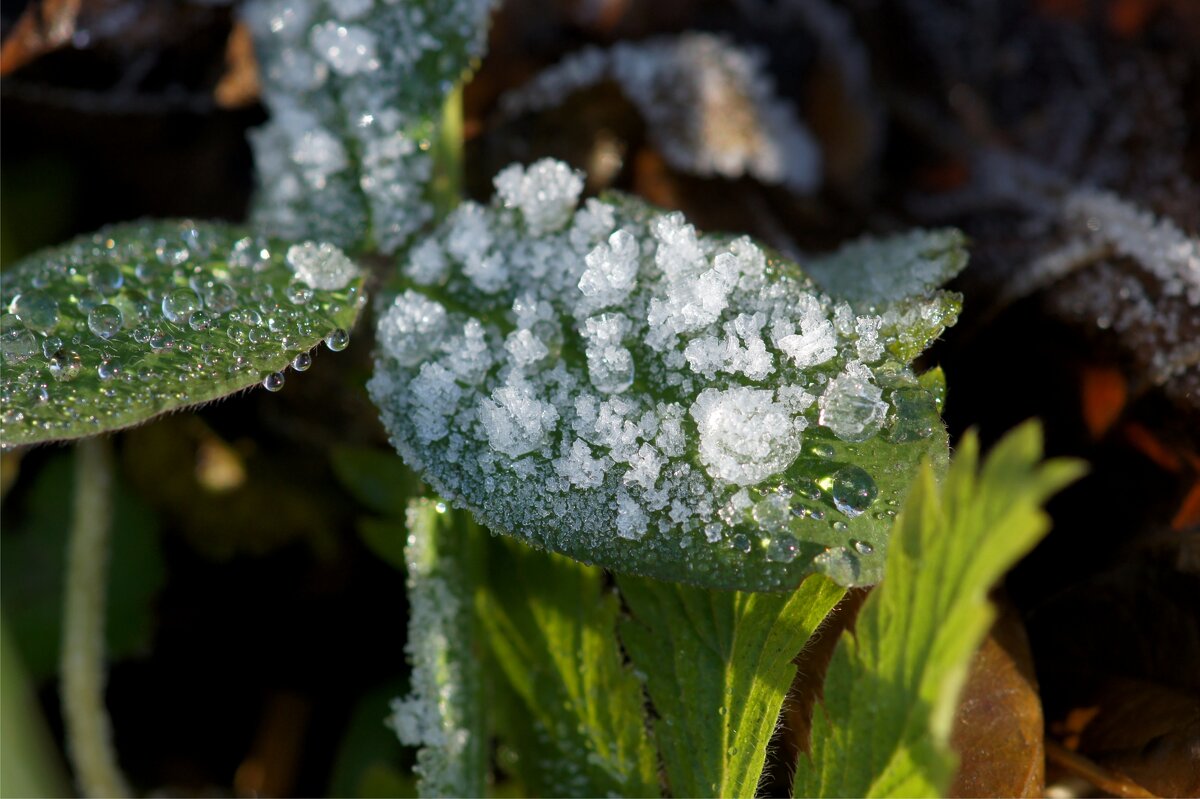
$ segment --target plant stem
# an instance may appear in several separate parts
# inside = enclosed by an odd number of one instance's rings
[[[67,749],[80,790],[86,796],[103,797],[129,796],[130,791],[117,763],[112,741],[111,725],[105,704],[105,642],[106,590],[112,517],[112,494],[113,472],[111,445],[107,439],[95,437],[80,441],[76,447],[74,513],[68,546],[61,661],[61,687]]]
[[[463,92],[461,82],[446,98],[437,128],[437,136],[433,143],[434,174],[431,193],[437,220],[443,219],[457,206],[461,199],[463,182]]]

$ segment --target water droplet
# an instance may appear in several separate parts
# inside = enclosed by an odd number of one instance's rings
[[[339,328],[329,334],[324,338],[324,342],[328,349],[335,352],[339,352],[345,350],[349,343],[349,335],[346,330]]]
[[[286,289],[285,295],[288,301],[296,305],[305,305],[313,298],[314,294],[313,289],[307,284],[301,281],[293,280],[288,285]]]
[[[60,351],[50,359],[49,366],[50,373],[57,381],[64,382],[74,380],[82,372],[82,360],[79,354],[75,352]]]
[[[86,314],[96,307],[105,303],[105,298],[97,291],[90,289],[84,291],[79,295],[78,302],[78,307]]]
[[[118,376],[122,370],[121,363],[117,358],[105,357],[97,367],[97,374],[99,378],[104,381],[110,380]]]
[[[160,240],[156,243],[155,254],[158,260],[162,263],[172,267],[181,265],[188,260],[190,253],[186,246],[179,242],[169,242],[164,240]]]
[[[749,537],[740,533],[733,536],[730,541],[730,547],[745,554],[749,554],[752,549],[752,543]]]
[[[88,284],[94,290],[106,296],[114,294],[121,288],[124,278],[122,272],[116,265],[107,263],[99,263],[88,273]]]
[[[199,332],[209,329],[212,323],[212,316],[206,311],[201,310],[193,313],[188,320],[189,327],[193,330]]]
[[[935,399],[931,394],[921,388],[905,388],[894,391],[890,399],[895,412],[895,423],[890,435],[890,440],[897,443],[903,443],[928,438],[934,431],[940,422]]]
[[[831,523],[831,528],[835,531],[842,532],[848,529],[848,525],[843,521],[838,520]]]
[[[265,389],[272,392],[280,391],[283,387],[285,382],[285,377],[281,372],[276,372],[268,375],[263,379],[262,384]]]
[[[435,511],[440,514],[444,514],[447,510],[447,506],[444,502],[438,501],[435,505]]]
[[[177,289],[164,296],[161,304],[163,316],[169,321],[176,324],[187,324],[192,314],[201,309],[201,301],[195,292],[190,289]]]
[[[64,346],[62,339],[56,336],[50,336],[42,340],[42,348],[43,356],[48,360],[60,349]]]
[[[156,329],[150,336],[148,343],[152,350],[159,351],[171,348],[174,344],[174,338],[170,335]]]
[[[308,370],[312,365],[312,357],[309,353],[305,352],[295,356],[291,363],[292,369],[298,372],[303,372]]]
[[[14,362],[21,362],[34,355],[38,349],[37,341],[32,331],[25,327],[15,314],[4,314],[0,319],[0,351],[5,359]]]
[[[111,338],[122,328],[123,318],[121,310],[112,304],[102,304],[89,311],[87,321],[89,329],[95,335],[106,340]]]
[[[237,291],[227,283],[218,281],[209,281],[202,284],[200,292],[205,306],[214,314],[222,314],[234,308],[237,302]]]
[[[875,482],[867,472],[861,468],[853,465],[846,465],[833,474],[831,495],[836,508],[849,517],[855,517],[867,510],[878,495],[878,490]]]
[[[52,331],[59,321],[59,312],[58,303],[49,294],[36,290],[32,290],[18,295],[11,303],[10,310],[27,327],[33,330],[45,333]]]
[[[769,542],[765,550],[766,559],[773,562],[786,563],[792,562],[797,556],[799,549],[797,539],[784,535],[776,537]]]
[[[819,442],[813,444],[810,448],[810,452],[817,457],[826,458],[831,458],[835,455],[835,450],[833,446],[824,442]]]
[[[854,548],[861,554],[866,555],[872,554],[874,551],[874,547],[868,542],[860,540],[855,540],[853,543]]]

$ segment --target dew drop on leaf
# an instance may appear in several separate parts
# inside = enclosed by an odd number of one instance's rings
[[[189,289],[178,289],[170,292],[163,297],[161,305],[163,317],[174,324],[187,324],[192,314],[201,309],[200,299],[194,291]]]
[[[37,289],[19,294],[13,301],[10,308],[11,312],[27,327],[33,330],[45,333],[52,331],[59,321],[59,312],[58,303],[48,294]]]
[[[324,342],[328,349],[334,352],[339,352],[345,350],[349,343],[349,335],[345,329],[338,328],[325,337]]]
[[[268,375],[263,379],[262,384],[265,389],[271,392],[277,392],[283,388],[285,381],[285,377],[281,372],[276,372]]]
[[[305,352],[295,356],[291,363],[292,369],[298,372],[303,372],[308,370],[312,365],[312,357],[309,353]]]
[[[878,495],[876,483],[866,471],[856,465],[848,465],[841,468],[833,475],[830,493],[836,508],[844,514],[852,518],[861,514],[868,509]]]
[[[87,322],[89,330],[95,335],[106,340],[110,339],[121,329],[123,322],[123,316],[121,310],[115,306],[107,303],[97,306],[88,312]]]

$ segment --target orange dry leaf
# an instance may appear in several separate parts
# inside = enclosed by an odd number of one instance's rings
[[[81,0],[45,0],[27,6],[0,48],[0,75],[6,76],[43,55],[58,49],[71,40],[75,32]]]
[[[260,87],[257,63],[254,54],[252,36],[246,25],[239,21],[234,25],[227,40],[225,53],[226,69],[214,90],[214,96],[218,105],[224,108],[237,108],[249,105],[255,102],[260,92]]]
[[[1127,401],[1128,393],[1126,381],[1121,372],[1113,367],[1085,367],[1082,376],[1082,400],[1084,421],[1093,439],[1099,439],[1103,437],[1119,417]]]

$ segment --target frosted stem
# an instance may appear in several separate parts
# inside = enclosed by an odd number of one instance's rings
[[[91,797],[130,796],[130,790],[118,766],[112,741],[111,726],[104,699],[105,679],[105,633],[106,584],[112,519],[112,494],[113,472],[111,446],[107,439],[91,438],[80,441],[76,449],[74,514],[68,547],[61,661],[61,687],[67,749],[81,793]]]

